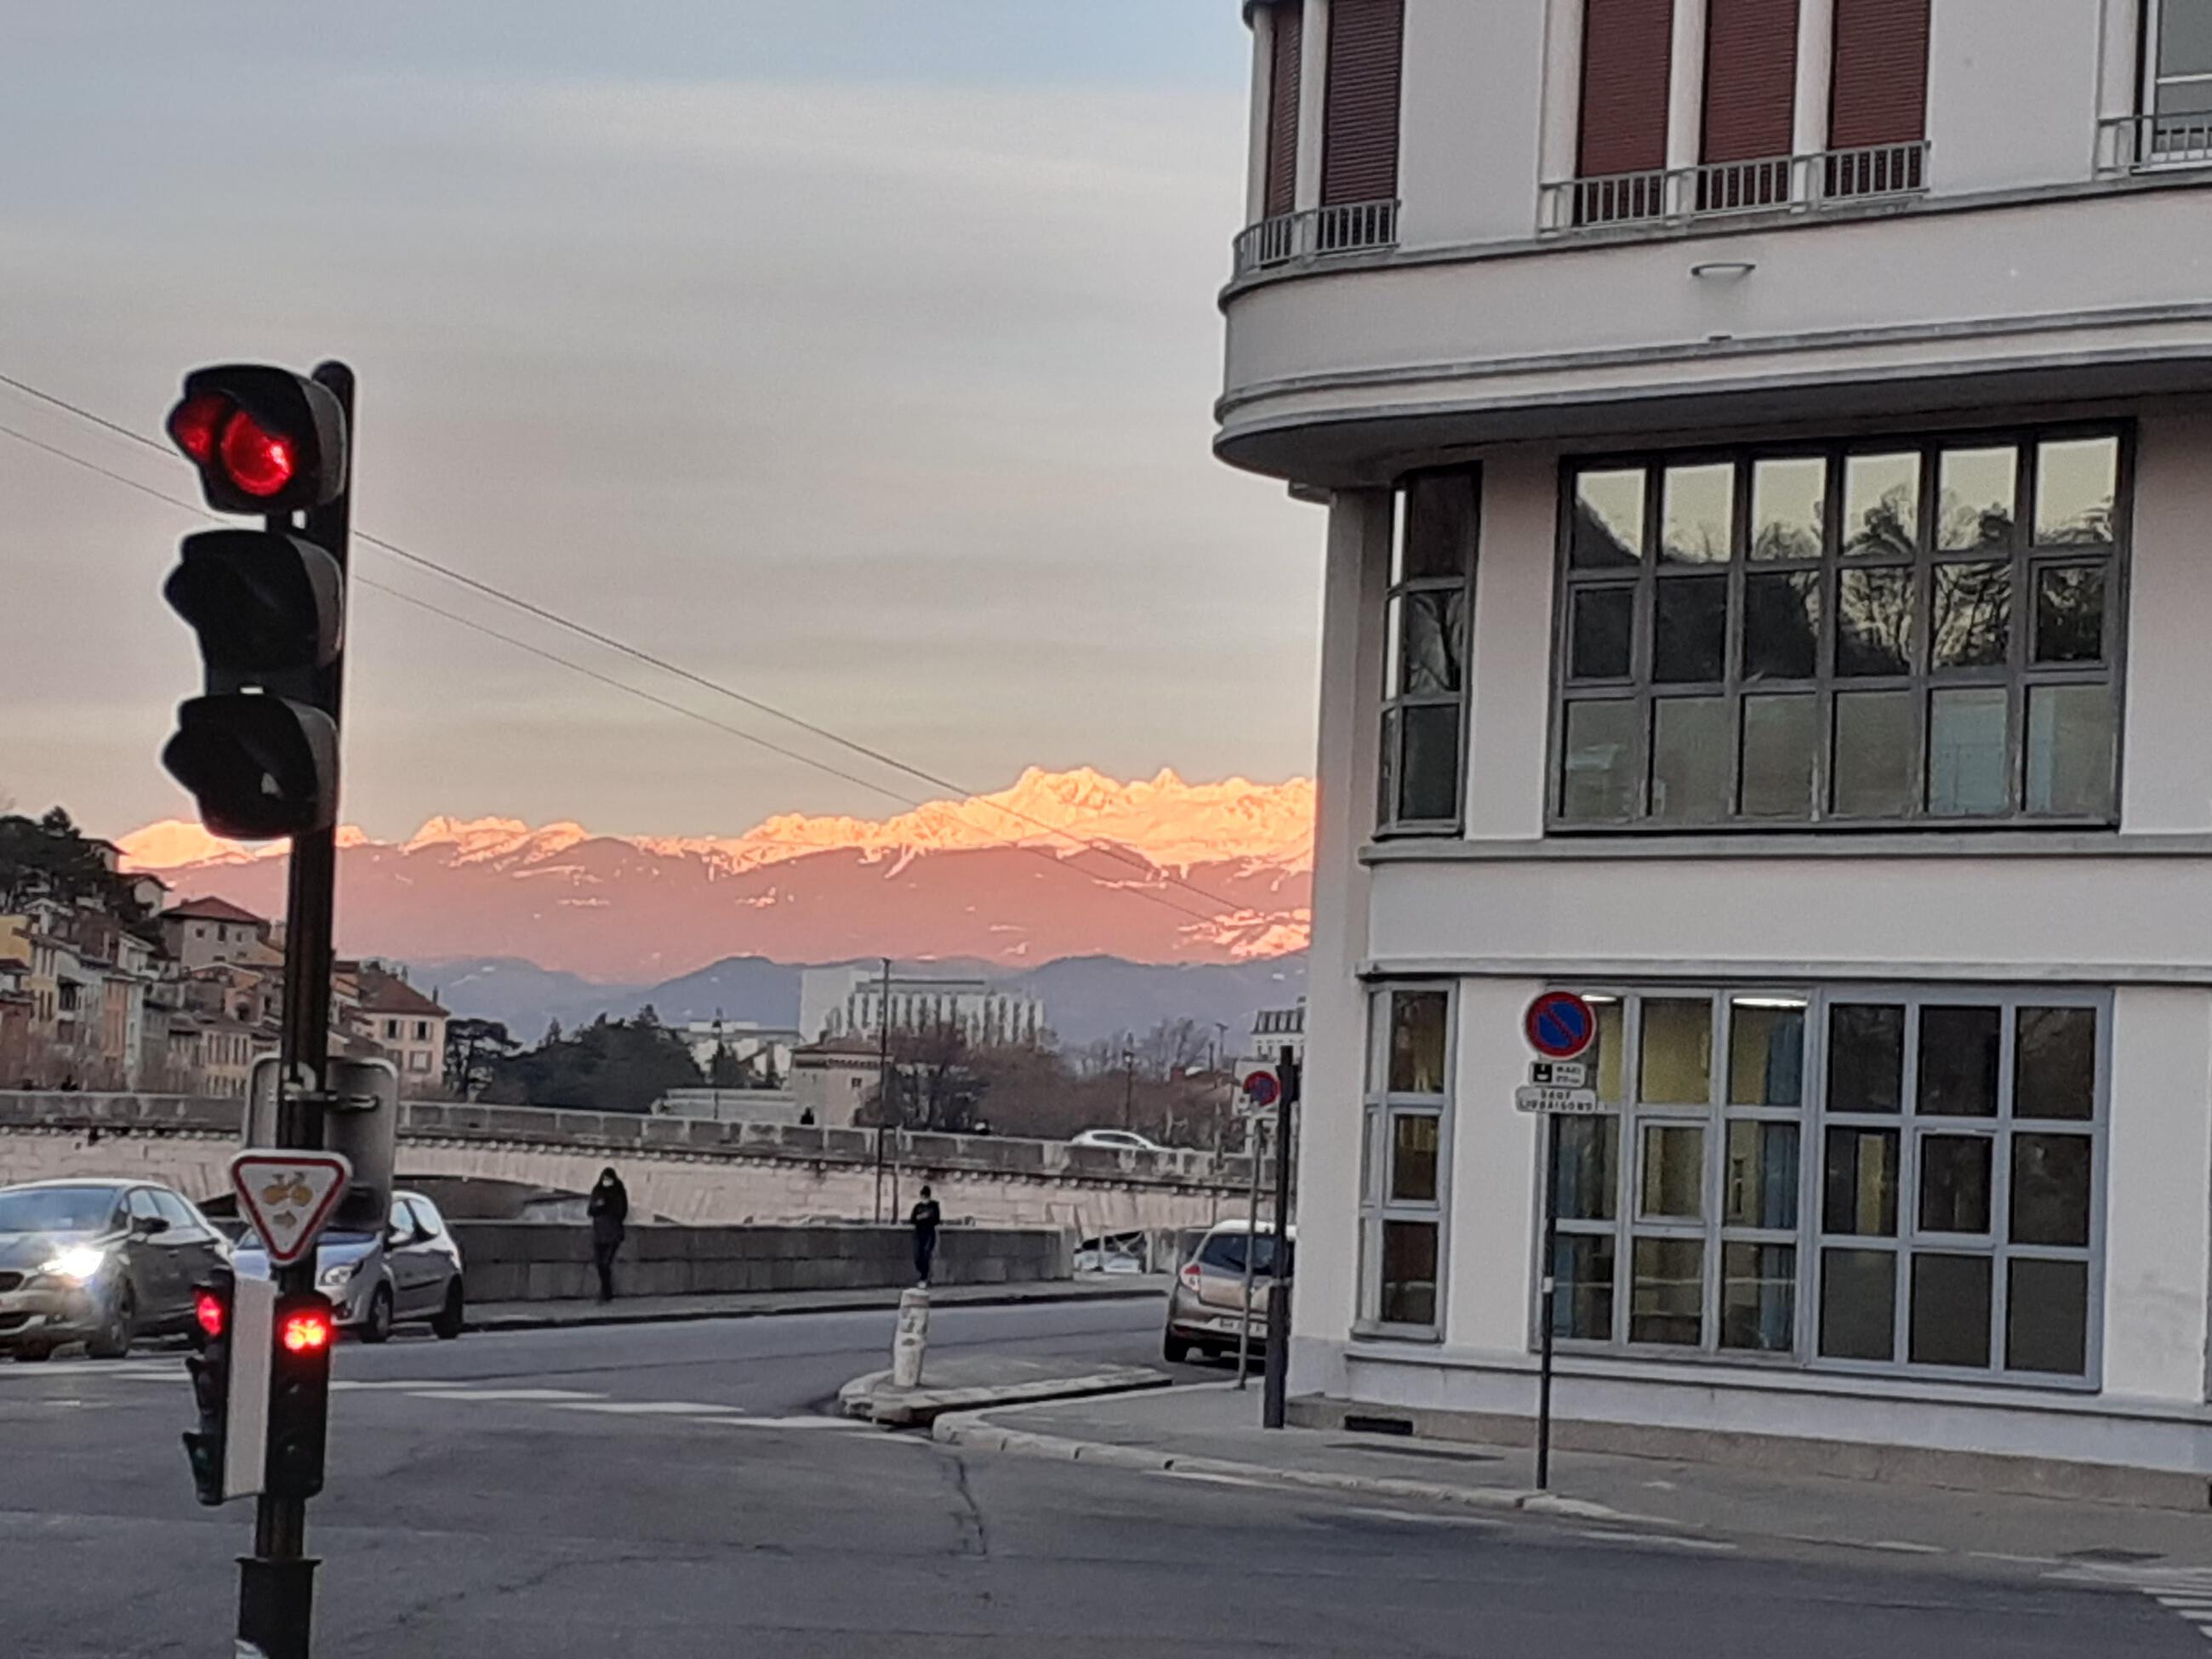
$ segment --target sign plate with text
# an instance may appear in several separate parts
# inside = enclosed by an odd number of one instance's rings
[[[1524,1113],[1554,1115],[1599,1115],[1608,1109],[1601,1104],[1595,1090],[1583,1087],[1567,1087],[1533,1084],[1516,1089],[1514,1098],[1515,1109]]]

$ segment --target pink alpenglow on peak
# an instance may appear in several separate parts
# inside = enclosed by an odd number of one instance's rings
[[[532,826],[517,818],[434,817],[404,842],[380,842],[350,827],[341,830],[342,949],[404,957],[514,955],[600,979],[677,973],[728,955],[752,952],[791,962],[865,954],[974,957],[1018,965],[1092,952],[1152,962],[1224,962],[1269,957],[1304,948],[1309,923],[1314,793],[1311,781],[1188,782],[1171,770],[1125,782],[1086,767],[1055,773],[1032,767],[1006,789],[963,799],[936,800],[884,819],[782,813],[732,836],[599,836],[571,821]],[[169,820],[118,838],[127,868],[161,872],[180,894],[218,893],[275,915],[282,909],[283,846],[228,843],[191,823]]]

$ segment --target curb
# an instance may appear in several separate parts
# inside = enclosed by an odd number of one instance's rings
[[[1165,1374],[1143,1367],[1121,1366],[1105,1370],[1018,1382],[899,1390],[887,1386],[892,1372],[880,1370],[854,1378],[841,1388],[837,1395],[842,1414],[889,1428],[933,1426],[940,1419],[951,1415],[1170,1388],[1173,1380]]]
[[[678,1323],[813,1314],[896,1311],[897,1291],[890,1290],[881,1302],[797,1300],[782,1305],[635,1311],[620,1310],[619,1304],[607,1310],[563,1316],[518,1313],[467,1318],[463,1329],[472,1334],[657,1323]],[[1027,1294],[997,1294],[963,1297],[937,1304],[943,1310],[1154,1299],[1164,1294],[1156,1287]]]
[[[938,1443],[1153,1473],[1212,1474],[1285,1486],[1430,1503],[1487,1512],[1519,1512],[1549,1517],[1636,1524],[1684,1531],[1683,1523],[1623,1511],[1599,1504],[1526,1489],[1454,1486],[1402,1479],[1280,1467],[1078,1439],[1006,1428],[990,1421],[988,1412],[976,1411],[943,1415],[932,1425],[932,1437]]]

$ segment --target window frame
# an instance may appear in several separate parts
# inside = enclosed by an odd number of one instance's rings
[[[1480,465],[1426,469],[1402,475],[1392,486],[1386,586],[1382,605],[1382,692],[1376,719],[1377,765],[1375,840],[1462,835],[1468,777],[1469,710],[1475,616],[1475,577],[1480,563],[1484,477]],[[1465,477],[1471,490],[1473,536],[1458,575],[1413,576],[1404,574],[1406,542],[1410,523],[1413,484],[1429,477]],[[1455,710],[1452,811],[1443,817],[1417,818],[1399,817],[1407,751],[1401,716],[1407,708],[1450,707]],[[1449,595],[1458,592],[1465,634],[1461,642],[1458,689],[1450,692],[1402,690],[1405,657],[1401,629],[1411,596],[1433,593]]]
[[[1559,1351],[1595,1357],[2081,1394],[2103,1389],[2104,1281],[2108,1223],[2113,996],[2109,988],[2070,986],[1819,981],[1815,983],[1625,981],[1582,988],[1585,996],[1617,999],[1620,1010],[1622,1097],[1604,1115],[1619,1126],[1612,1219],[1557,1218],[1559,1237],[1607,1237],[1613,1243],[1611,1331],[1603,1340],[1556,1333]],[[2089,1117],[2021,1119],[2014,1109],[2020,1014],[2025,1009],[2088,1008],[2097,1018]],[[1988,1365],[1971,1367],[1911,1359],[1912,1267],[1924,1255],[1975,1257],[1990,1261]],[[1918,1111],[1922,1018],[1928,1008],[1994,1007],[2000,1011],[1995,1109],[1987,1116]],[[2076,1374],[2011,1369],[2007,1354],[2011,1267],[2021,1261],[2081,1262],[2084,1271],[2082,1370]],[[2086,1243],[2063,1245],[2014,1240],[2010,1211],[2014,1143],[2021,1135],[2067,1135],[2086,1141],[2090,1162]],[[1837,1005],[1902,1006],[1899,1107],[1895,1112],[1848,1112],[1831,1108],[1827,1091],[1830,1017]],[[1731,1224],[1724,1214],[1728,1126],[1735,1121],[1793,1121],[1798,1125],[1796,1224],[1791,1231]],[[1802,998],[1804,1023],[1796,1107],[1729,1104],[1732,1011],[1747,998]],[[1824,1356],[1820,1352],[1820,1315],[1829,1249],[1875,1250],[1890,1257],[1893,1290],[1891,1357],[1884,1360]],[[1696,1346],[1630,1341],[1636,1240],[1650,1237],[1704,1239],[1700,1340]],[[1881,1236],[1830,1231],[1825,1212],[1826,1138],[1831,1128],[1893,1130],[1898,1139],[1894,1231]],[[1788,1244],[1796,1250],[1790,1345],[1785,1352],[1724,1346],[1724,1251],[1729,1243]],[[1692,998],[1711,999],[1711,1055],[1705,1105],[1643,1104],[1638,1097],[1645,1003]],[[1921,1225],[1919,1182],[1927,1139],[1958,1135],[1990,1142],[1988,1231],[1966,1235]],[[1639,1190],[1644,1127],[1666,1122],[1705,1125],[1703,1220],[1646,1220]],[[1530,1349],[1541,1344],[1540,1247],[1528,1286]],[[1543,1226],[1547,1157],[1540,1141],[1536,1164],[1537,1225]]]
[[[1851,432],[1849,436],[1562,454],[1559,462],[1544,815],[1547,836],[1811,835],[1871,830],[1968,833],[1995,829],[2116,830],[2125,785],[2128,602],[2136,452],[2136,423],[2116,418],[1954,429]],[[2039,687],[2080,684],[2104,687],[2112,708],[2109,799],[2101,813],[2036,813],[2027,810],[2029,692]],[[1913,803],[1905,813],[1849,815],[1833,811],[1838,694],[1899,691],[1911,697]],[[1931,809],[1929,734],[1934,694],[1995,688],[2005,690],[2007,807],[1998,813],[1938,813]],[[1657,817],[1651,810],[1657,706],[1669,701],[1721,703],[1728,716],[1724,810],[1717,817]],[[1741,811],[1746,706],[1753,696],[1810,697],[1814,724],[1810,809],[1803,817],[1751,817]],[[1936,668],[1930,660],[1935,572],[1942,567],[2002,562],[2008,566],[2011,608],[2002,665]],[[2040,542],[2035,521],[2041,446],[2101,437],[2117,441],[2111,539],[2094,543]],[[1913,598],[1908,661],[1904,674],[1846,674],[1837,672],[1838,599],[1844,572],[1905,570]],[[2001,445],[2014,449],[2013,533],[2004,547],[1944,550],[1939,544],[1942,455]],[[1813,675],[1751,678],[1743,672],[1747,584],[1753,575],[1811,574],[1819,613]],[[1844,470],[1852,457],[1911,452],[1917,457],[1915,544],[1910,556],[1844,554]],[[1581,703],[1626,704],[1632,711],[1627,817],[1571,817],[1565,812],[1569,712]],[[1752,559],[1753,504],[1759,463],[1819,458],[1824,462],[1820,550],[1812,557]],[[1662,585],[1701,580],[1726,586],[1720,678],[1661,682],[1654,675],[1657,603]],[[1725,463],[1732,465],[1730,547],[1725,562],[1668,563],[1660,557],[1668,471]],[[2095,663],[2034,663],[2035,595],[2043,572],[2063,567],[2100,568],[2105,574],[2102,652]],[[1642,552],[1632,568],[1579,568],[1572,562],[1577,482],[1585,473],[1642,471]],[[1632,592],[1628,674],[1571,678],[1576,598],[1603,587]]]
[[[1368,983],[1361,1115],[1361,1174],[1358,1211],[1358,1271],[1354,1335],[1439,1344],[1443,1340],[1448,1305],[1451,1195],[1459,1006],[1456,982],[1449,979],[1395,979]],[[1444,997],[1443,1090],[1437,1094],[1390,1090],[1389,1071],[1392,996],[1433,992]],[[1392,1221],[1431,1225],[1435,1229],[1434,1320],[1426,1323],[1383,1320],[1381,1314],[1383,1229]],[[1437,1123],[1435,1195],[1425,1201],[1391,1196],[1395,1124],[1401,1117],[1429,1118]]]

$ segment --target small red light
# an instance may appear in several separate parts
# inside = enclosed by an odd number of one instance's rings
[[[327,1316],[319,1313],[293,1315],[286,1319],[280,1339],[286,1350],[296,1353],[319,1350],[328,1346],[331,1335],[331,1323]]]
[[[221,460],[232,482],[248,495],[264,497],[277,495],[292,481],[296,465],[290,439],[268,432],[242,409],[234,413],[222,429],[220,441]]]
[[[219,427],[230,407],[228,400],[217,393],[205,391],[181,403],[172,414],[167,425],[171,437],[188,457],[199,465],[207,465],[216,453]]]
[[[1195,1260],[1185,1264],[1181,1271],[1182,1276],[1185,1280],[1194,1285],[1198,1284],[1202,1278],[1202,1268]]]
[[[196,1292],[194,1308],[196,1320],[206,1337],[211,1340],[220,1338],[223,1332],[226,1316],[226,1307],[221,1297],[211,1291],[203,1290]]]

